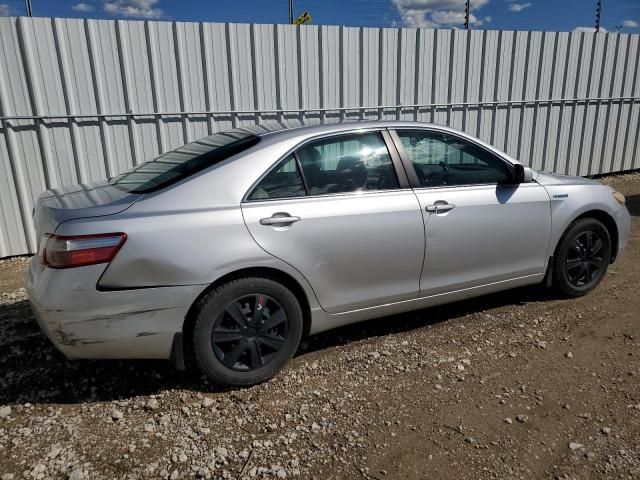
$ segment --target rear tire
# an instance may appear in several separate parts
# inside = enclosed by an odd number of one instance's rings
[[[565,296],[574,298],[585,295],[591,291],[600,283],[606,272],[611,259],[611,241],[609,233],[605,226],[598,220],[591,218],[584,218],[575,221],[568,227],[559,243],[554,257],[553,284],[558,291]]]
[[[214,383],[236,386],[250,386],[269,380],[284,366],[297,350],[303,332],[303,317],[300,305],[294,294],[283,285],[268,278],[252,277],[230,281],[211,291],[200,301],[193,329],[193,351],[196,363],[201,372]]]

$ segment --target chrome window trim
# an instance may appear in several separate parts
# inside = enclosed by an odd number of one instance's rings
[[[365,195],[369,196],[378,194],[403,193],[411,193],[415,190],[410,187],[405,188],[378,190],[366,190],[350,192],[337,193],[333,193],[314,195],[297,196],[276,198],[259,199],[246,201],[242,201],[244,205],[249,205],[259,203],[295,200],[307,200],[338,197],[344,197],[353,198],[360,197]]]
[[[441,189],[464,188],[491,187],[493,188],[504,187],[530,188],[529,185],[539,186],[538,182],[534,181],[518,184],[491,183],[475,184],[453,185],[448,185],[425,187],[421,187],[413,188],[413,191],[440,190]]]

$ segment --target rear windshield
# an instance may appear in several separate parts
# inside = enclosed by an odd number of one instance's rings
[[[227,159],[259,143],[260,137],[243,130],[230,130],[225,132],[216,133],[166,153],[153,160],[143,163],[120,175],[111,179],[109,183],[123,190],[133,193],[148,193],[166,187]]]

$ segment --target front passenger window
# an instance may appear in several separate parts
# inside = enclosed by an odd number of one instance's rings
[[[397,133],[406,152],[413,165],[421,185],[427,187],[509,183],[511,179],[510,171],[505,162],[489,152],[459,137],[441,132],[420,130],[412,131],[398,129]]]

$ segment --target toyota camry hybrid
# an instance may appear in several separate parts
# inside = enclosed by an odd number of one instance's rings
[[[40,196],[34,211],[39,247],[28,272],[28,295],[41,329],[68,358],[139,358],[170,359],[181,369],[190,358],[212,382],[248,386],[271,378],[295,352],[302,337],[342,325],[531,284],[545,283],[569,298],[584,295],[595,287],[626,244],[631,223],[623,195],[593,180],[534,171],[478,139],[445,127],[420,123],[376,121],[286,128],[248,127],[216,133],[162,155],[105,182],[49,190]]]

